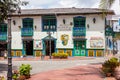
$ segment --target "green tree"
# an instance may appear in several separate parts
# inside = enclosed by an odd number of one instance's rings
[[[0,23],[4,22],[5,18],[6,20],[10,12],[11,13],[12,13],[18,9],[19,9],[19,6],[22,5],[23,5],[23,6],[28,4],[29,3],[25,1],[15,0],[0,0]]]

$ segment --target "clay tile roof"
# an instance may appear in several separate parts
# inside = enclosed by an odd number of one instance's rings
[[[102,9],[94,8],[76,8],[72,7],[74,8],[58,8],[44,9],[25,9],[21,10],[21,15],[37,15],[50,14],[91,14],[102,13]],[[114,14],[114,11],[112,10],[107,10],[107,13],[110,14]],[[17,15],[17,12],[13,14],[13,15]]]

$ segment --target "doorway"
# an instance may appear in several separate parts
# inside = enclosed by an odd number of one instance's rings
[[[45,43],[45,50],[46,56],[49,56],[50,54],[50,49],[51,51],[51,56],[53,52],[54,54],[55,50],[55,41],[53,40],[51,40],[51,48],[50,45],[50,40],[46,40],[44,41]]]
[[[33,55],[33,40],[29,40],[27,41],[23,41],[24,45],[23,44],[24,48],[26,55],[31,56]]]
[[[82,41],[74,41],[74,53],[75,51],[74,56],[85,56],[86,54],[86,41],[84,40]]]
[[[3,44],[0,44],[0,57],[3,57],[4,56],[4,52],[7,51],[7,43]]]

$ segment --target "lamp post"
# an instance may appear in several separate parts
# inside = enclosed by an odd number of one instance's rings
[[[49,58],[51,59],[52,58],[51,55],[51,32],[49,30],[48,34],[49,38]]]
[[[11,12],[9,10],[8,15],[8,67],[7,80],[12,80],[12,61],[11,48],[11,41],[12,37],[11,32]],[[20,12],[20,7],[18,10],[18,15],[20,15],[21,11]]]
[[[12,80],[12,62],[11,49],[11,40],[12,36],[11,35],[11,16],[10,15],[12,14],[9,14],[8,17],[8,67],[7,80]]]

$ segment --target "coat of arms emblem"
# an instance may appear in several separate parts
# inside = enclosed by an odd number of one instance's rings
[[[68,44],[69,35],[65,34],[61,35],[62,44],[64,45],[64,46]]]

